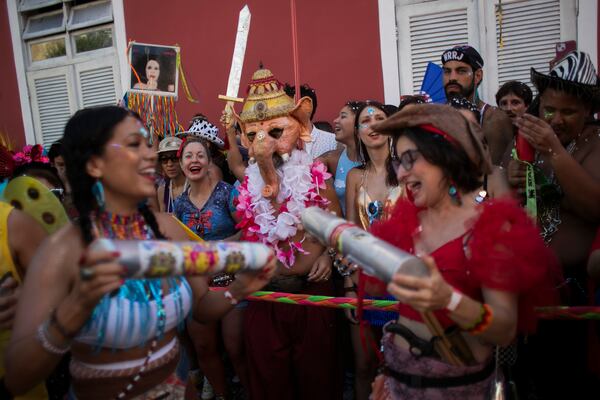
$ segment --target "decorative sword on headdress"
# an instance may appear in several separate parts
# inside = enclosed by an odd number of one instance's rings
[[[238,94],[242,71],[245,53],[251,18],[251,14],[248,5],[245,5],[240,12],[238,22],[237,31],[233,55],[227,88],[226,95],[218,95],[219,99],[227,101],[224,112],[226,125],[229,125],[233,108],[234,102],[243,102],[244,98],[239,98]]]

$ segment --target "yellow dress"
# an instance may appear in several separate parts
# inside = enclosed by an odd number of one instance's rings
[[[9,272],[21,283],[21,280],[11,255],[8,240],[8,229],[7,224],[9,215],[13,207],[6,203],[0,201],[0,277]],[[19,397],[15,397],[15,400],[37,400],[48,399],[44,383],[38,385],[25,395]],[[0,377],[4,375],[4,363],[3,356],[10,339],[10,330],[0,330]]]

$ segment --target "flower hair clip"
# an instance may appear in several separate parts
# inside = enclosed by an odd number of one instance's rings
[[[49,158],[43,154],[43,147],[38,144],[34,145],[25,145],[21,151],[14,154],[13,159],[16,166],[37,162],[46,164],[50,162]]]

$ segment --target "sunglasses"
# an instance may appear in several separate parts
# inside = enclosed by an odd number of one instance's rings
[[[409,171],[413,169],[414,164],[419,157],[420,151],[415,149],[413,149],[404,151],[400,156],[393,156],[391,160],[392,167],[397,175],[401,166],[405,171]]]
[[[64,189],[60,188],[52,188],[54,189],[49,189],[51,193],[52,193],[62,202],[64,199]]]
[[[159,157],[159,162],[163,163],[167,163],[169,161],[173,161],[171,162],[175,163],[178,161],[178,157],[176,155],[172,155],[170,156],[163,156]]]

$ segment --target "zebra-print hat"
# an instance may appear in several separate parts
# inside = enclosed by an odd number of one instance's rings
[[[549,75],[541,74],[531,67],[531,79],[541,95],[547,88],[552,88],[557,90],[566,92],[583,100],[591,103],[594,111],[600,109],[600,82],[593,64],[588,54],[580,51],[573,51],[568,54],[561,60],[552,67]]]
[[[211,123],[203,116],[197,116],[192,119],[192,124],[188,130],[183,132],[178,132],[175,136],[193,136],[210,141],[216,145],[221,148],[224,147],[224,141],[218,136],[219,132],[217,127]]]

